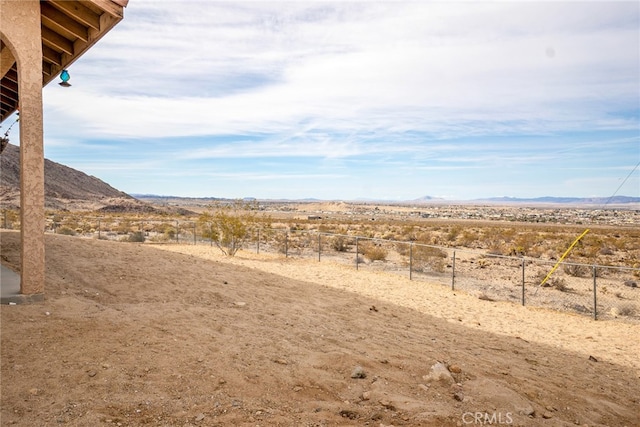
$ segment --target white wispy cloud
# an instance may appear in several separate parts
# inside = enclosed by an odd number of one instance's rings
[[[586,141],[566,137],[562,148],[552,141],[525,148],[526,154],[515,152],[504,137],[525,135],[552,138],[557,134],[610,132],[604,140],[615,140],[617,133],[637,131],[640,65],[639,6],[632,2],[374,2],[284,2],[154,1],[136,0],[126,9],[126,19],[71,68],[73,88],[64,89],[52,84],[45,89],[47,132],[53,148],[84,147],[85,140],[124,140],[156,150],[180,162],[230,158],[246,159],[323,158],[335,163],[340,159],[362,159],[377,164],[406,164],[416,168],[472,168],[474,163],[522,165],[546,162],[570,152],[582,153],[587,143],[600,144],[598,136]],[[173,148],[156,142],[165,140],[177,141]],[[477,149],[463,141],[476,141],[485,148]]]
[[[628,6],[586,7],[587,11],[570,8],[573,26],[566,24],[567,7],[546,3],[543,8],[525,5],[400,3],[348,3],[344,6],[331,3],[233,4],[193,1],[179,8],[168,2],[141,2],[126,11],[142,21],[124,21],[93,59],[77,67],[79,75],[86,70],[99,83],[48,94],[50,108],[64,109],[65,114],[77,117],[87,132],[100,132],[115,136],[142,137],[262,132],[281,132],[310,117],[319,117],[331,128],[363,126],[440,132],[450,128],[458,132],[460,123],[486,122],[487,132],[510,121],[553,128],[580,125],[584,119],[602,127],[629,127],[630,122],[609,123],[600,104],[605,99],[631,108],[639,84],[623,74],[633,72],[639,58],[628,55],[638,46],[637,29],[614,25],[626,17]],[[72,108],[93,103],[99,108]],[[609,15],[610,24],[597,19]],[[612,73],[620,78],[601,78]]]

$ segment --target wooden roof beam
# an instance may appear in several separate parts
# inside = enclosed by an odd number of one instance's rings
[[[1,90],[1,94],[4,99],[6,104],[8,98],[9,99],[15,103],[19,102],[18,101],[18,96],[17,87],[16,90],[11,90],[5,85],[3,85]]]
[[[42,66],[43,70],[43,74],[47,74],[45,75],[50,76],[52,75],[52,68],[53,70],[52,64],[47,62],[43,61]],[[44,77],[43,75],[43,79],[44,81]]]
[[[2,89],[6,89],[10,91],[15,93],[17,97],[18,91],[18,84],[8,79],[3,79],[2,82]]]
[[[92,3],[99,7],[114,18],[123,19],[123,11],[121,6],[115,3],[111,0],[91,0],[91,4]]]
[[[10,80],[11,81],[17,84],[18,82],[17,67],[18,66],[14,63],[13,67],[5,74],[4,79]]]
[[[73,42],[65,38],[54,31],[50,29],[46,26],[42,24],[42,39],[43,43],[50,47],[57,49],[69,55],[73,55],[74,51],[73,46]]]
[[[96,30],[100,30],[100,19],[99,15],[95,13],[84,5],[77,1],[55,0],[57,1],[49,1],[52,5],[64,13],[87,26]]]
[[[44,45],[42,46],[43,52],[43,59],[48,62],[55,65],[60,66],[62,65],[62,61],[61,54],[56,51],[56,50],[49,47],[49,46]]]
[[[72,19],[67,14],[63,13],[46,2],[41,2],[41,10],[42,22],[46,24],[47,27],[64,31],[84,41],[88,41],[88,32],[87,27]]]

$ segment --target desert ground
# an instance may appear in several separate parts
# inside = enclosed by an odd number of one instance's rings
[[[433,284],[418,282],[383,272],[359,271],[344,265],[241,251],[233,258],[223,256],[214,248],[203,246],[116,242],[56,235],[46,235],[46,301],[34,305],[1,306],[1,425],[32,426],[358,426],[453,426],[497,424],[523,426],[640,426],[640,324],[611,321],[593,321],[588,317],[480,299]],[[6,230],[0,235],[2,263],[19,270],[19,233]]]

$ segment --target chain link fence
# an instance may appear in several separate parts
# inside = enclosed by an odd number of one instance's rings
[[[436,283],[471,294],[488,301],[508,301],[518,304],[571,312],[599,319],[617,319],[640,323],[640,268],[597,265],[562,262],[557,270],[542,284],[545,278],[557,262],[535,258],[506,256],[479,251],[422,244],[418,243],[306,230],[282,226],[252,229],[243,249],[267,253],[276,253],[289,257],[323,260],[349,265],[358,270],[387,272],[404,276],[412,280]],[[144,242],[152,244],[167,244],[176,243],[214,246],[212,240],[202,236],[209,235],[197,221],[162,218],[133,219],[129,218],[103,217],[89,218],[83,215],[52,215],[47,222],[45,232],[126,242]],[[19,229],[18,219],[4,216],[3,228]]]

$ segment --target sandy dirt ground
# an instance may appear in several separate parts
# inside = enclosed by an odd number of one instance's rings
[[[342,425],[415,426],[515,425],[520,426],[640,426],[640,325],[610,321],[594,321],[586,317],[484,300],[436,285],[414,282],[391,274],[356,271],[348,266],[241,252],[234,258],[226,258],[211,247],[122,243],[46,235],[46,301],[40,304],[1,307],[1,426],[338,426]],[[15,268],[19,266],[19,233],[1,233],[2,263]]]

